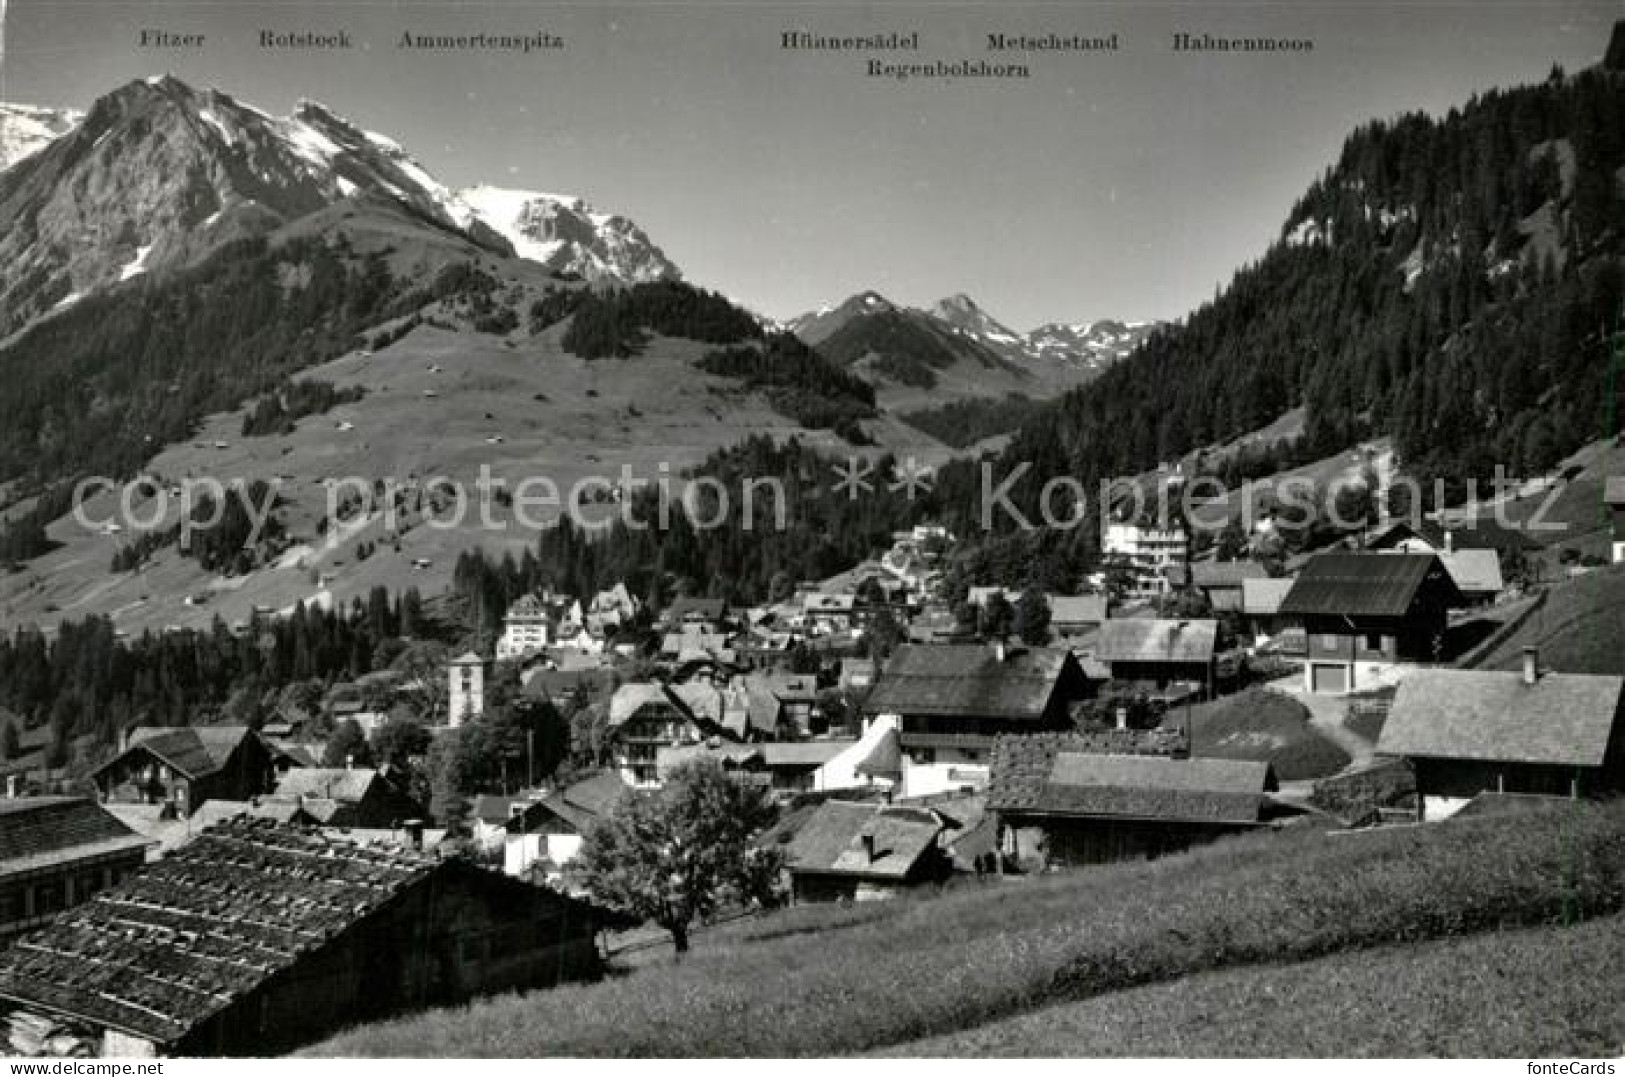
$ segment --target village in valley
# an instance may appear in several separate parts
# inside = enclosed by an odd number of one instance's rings
[[[670,929],[682,952],[707,923],[787,906],[860,903],[1161,857],[1240,834],[1414,827],[1616,795],[1625,783],[1625,678],[1553,669],[1531,645],[1510,669],[1491,664],[1546,597],[1523,586],[1533,541],[1515,532],[1384,521],[1290,564],[1194,557],[1185,525],[1110,521],[1098,591],[1074,596],[1003,586],[955,587],[948,574],[955,537],[940,525],[915,525],[875,558],[758,607],[687,595],[651,611],[623,583],[580,598],[546,590],[516,597],[489,643],[406,674],[370,675],[257,724],[130,728],[119,751],[84,777],[89,796],[41,795],[29,770],[12,768],[0,814],[5,892],[0,987],[12,1051],[51,1054],[273,1053],[358,1021],[495,992],[593,974],[620,949],[660,945],[639,920]],[[764,876],[752,892],[723,870],[682,919],[639,913],[581,864],[583,849],[632,802],[710,779],[748,791],[754,825],[724,839]],[[490,730],[499,766],[454,807],[421,778],[434,746],[495,723],[499,705],[505,726]],[[1616,562],[1625,558],[1625,477],[1608,480]],[[537,733],[569,742],[539,768]],[[724,834],[729,819],[689,821]]]
[[[1223,247],[1228,285],[1191,284],[1206,231],[1163,231],[1172,207],[1203,204],[1201,230],[1259,198],[1261,163],[1214,144],[1173,168],[1134,148],[1130,182],[1081,180],[1125,113],[1166,147],[1252,124],[1286,155],[1290,120],[1239,64],[1319,64],[1312,38],[1194,37],[1168,51],[1165,11],[1127,12],[1142,33],[993,35],[1041,77],[975,91],[988,108],[898,113],[990,65],[933,60],[864,104],[899,149],[882,174],[840,94],[763,95],[763,130],[841,133],[815,169],[758,152],[751,168],[836,209],[821,217],[743,193],[735,121],[661,111],[685,92],[629,93],[575,50],[621,24],[583,7],[535,37],[405,37],[448,50],[544,49],[575,72],[554,108],[485,113],[556,84],[483,62],[463,102],[311,78],[442,152],[445,184],[394,140],[303,96],[285,117],[169,73],[88,89],[34,73],[22,85],[88,108],[0,103],[0,1056],[53,1060],[65,1074],[92,1058],[1351,1057],[1619,1058],[1625,1038],[1625,226],[1625,24],[1583,6],[1537,40],[1581,66],[1518,82],[1467,48],[1459,72],[1411,72],[1419,110],[1460,89],[1463,104],[1384,117],[1390,97],[1283,92],[1316,117],[1291,159],[1308,184],[1257,246]],[[891,5],[922,24],[847,38],[778,25],[778,15],[676,4],[660,44],[703,101],[738,96],[709,50],[748,23],[783,69],[975,39],[956,5]],[[624,184],[605,188],[706,253],[694,264],[797,315],[782,321],[694,283],[632,219],[573,197],[476,183],[476,166],[541,183],[566,147]],[[1065,61],[1114,62],[1120,40],[1145,72],[1054,106],[1037,89]],[[852,286],[851,271],[895,287],[956,289],[917,307],[867,289],[808,310],[803,289]],[[1382,30],[1402,71],[1414,19],[1442,38],[1440,16],[1414,4]],[[216,41],[248,33],[250,5],[192,5]],[[1186,65],[1214,64],[1203,107],[1235,109],[1192,130]],[[1082,294],[1121,300],[1123,317],[1039,322]],[[880,266],[853,241],[896,225],[919,246]],[[399,5],[371,5],[356,40],[398,41]],[[1478,31],[1510,53],[1535,47],[1501,10]],[[1014,331],[958,289],[961,275],[1027,320]],[[1305,24],[1364,28],[1370,13],[1319,5]],[[1324,129],[1371,110],[1329,162]],[[1140,305],[1198,296],[1174,321]]]

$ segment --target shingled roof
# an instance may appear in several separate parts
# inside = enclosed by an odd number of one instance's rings
[[[1111,754],[1098,751],[1105,741],[1082,739],[1068,742],[1068,735],[1040,738],[1012,736],[1000,738],[995,745],[988,794],[989,810],[1042,815],[1094,816],[1216,823],[1258,823],[1266,803],[1265,794],[1277,787],[1269,764],[1235,760],[1175,758],[1163,750],[1174,746],[1143,734],[1136,754]]]
[[[437,861],[407,852],[374,850],[260,820],[224,822],[144,872],[65,913],[44,930],[0,954],[0,999],[94,1021],[161,1044],[174,1042],[208,1017],[377,909],[435,869]]]
[[[1107,730],[1096,732],[1067,732],[1001,735],[995,740],[990,759],[989,795],[988,808],[1006,811],[1026,803],[1033,789],[1047,781],[1057,756],[1064,753],[1089,753],[1115,755],[1188,756],[1189,740],[1182,729],[1155,728],[1147,730]]]
[[[140,849],[156,843],[131,829],[124,822],[86,798],[52,796],[0,799],[0,878],[80,860]]]
[[[1269,578],[1268,568],[1259,562],[1248,560],[1233,561],[1203,561],[1193,562],[1190,567],[1190,581],[1196,588],[1241,588],[1244,580]]]
[[[787,868],[793,872],[814,872],[886,879],[903,879],[933,845],[946,824],[937,813],[924,808],[831,801],[821,804],[803,824],[785,849]],[[873,838],[872,858],[864,838]]]
[[[996,718],[1037,720],[1044,716],[1068,662],[1075,662],[1068,649],[1012,648],[1001,661],[992,647],[980,645],[900,646],[884,668],[864,705],[870,713],[955,716],[970,715]]]
[[[1462,597],[1442,563],[1434,554],[1408,554],[1335,552],[1318,554],[1304,566],[1280,607],[1283,614],[1349,616],[1401,617],[1408,613],[1425,586],[1440,587],[1448,605],[1461,605]]]
[[[0,953],[0,998],[25,1007],[85,1020],[164,1045],[174,1043],[202,1023],[437,872],[479,872],[493,886],[521,888],[525,885],[457,860],[441,860],[400,849],[371,847],[261,820],[236,820],[218,825],[143,872],[62,914],[52,924]]]
[[[165,727],[138,727],[130,731],[130,746],[118,757],[93,771],[93,775],[131,751],[139,749],[152,754],[189,780],[196,780],[221,770],[245,738],[256,735],[246,726]]]
[[[1217,621],[1210,619],[1181,620],[1167,619],[1132,618],[1109,620],[1101,625],[1093,656],[1105,662],[1159,662],[1204,663],[1213,660],[1217,639]]]
[[[1377,752],[1397,756],[1598,767],[1603,764],[1620,710],[1625,678],[1543,672],[1532,686],[1524,683],[1522,672],[1417,669],[1401,682],[1378,740]]]

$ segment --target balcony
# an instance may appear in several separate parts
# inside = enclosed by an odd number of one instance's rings
[[[915,732],[903,731],[899,735],[899,743],[903,749],[918,748],[952,748],[966,750],[990,750],[995,739],[993,735],[980,734]]]

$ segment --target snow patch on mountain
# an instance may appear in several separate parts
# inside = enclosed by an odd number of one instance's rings
[[[0,171],[4,171],[20,161],[37,153],[58,138],[70,131],[82,121],[84,115],[76,110],[47,108],[0,102]]]

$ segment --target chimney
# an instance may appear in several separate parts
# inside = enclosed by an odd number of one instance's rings
[[[866,857],[866,863],[873,864],[876,858],[875,845],[875,836],[872,834],[862,834],[862,841]]]
[[[1527,686],[1533,686],[1537,684],[1540,674],[1538,648],[1530,646],[1523,648],[1522,673],[1522,681]]]
[[[354,762],[354,758],[353,754],[347,754],[345,760],[345,769],[348,771],[353,769]]]
[[[1450,554],[1454,552],[1454,536],[1452,530],[1446,530],[1444,535],[1445,545],[1445,553]]]
[[[6,782],[6,799],[16,799],[18,796],[18,774],[7,775]]]
[[[1001,638],[993,642],[993,651],[996,661],[1002,664],[1006,659],[1007,651],[1005,641]]]
[[[423,847],[424,829],[423,820],[411,819],[404,822],[403,826],[407,836],[409,847],[415,851],[421,851]]]
[[[1116,729],[1121,730],[1128,730],[1128,710],[1126,706],[1118,706],[1115,711],[1116,721]]]

